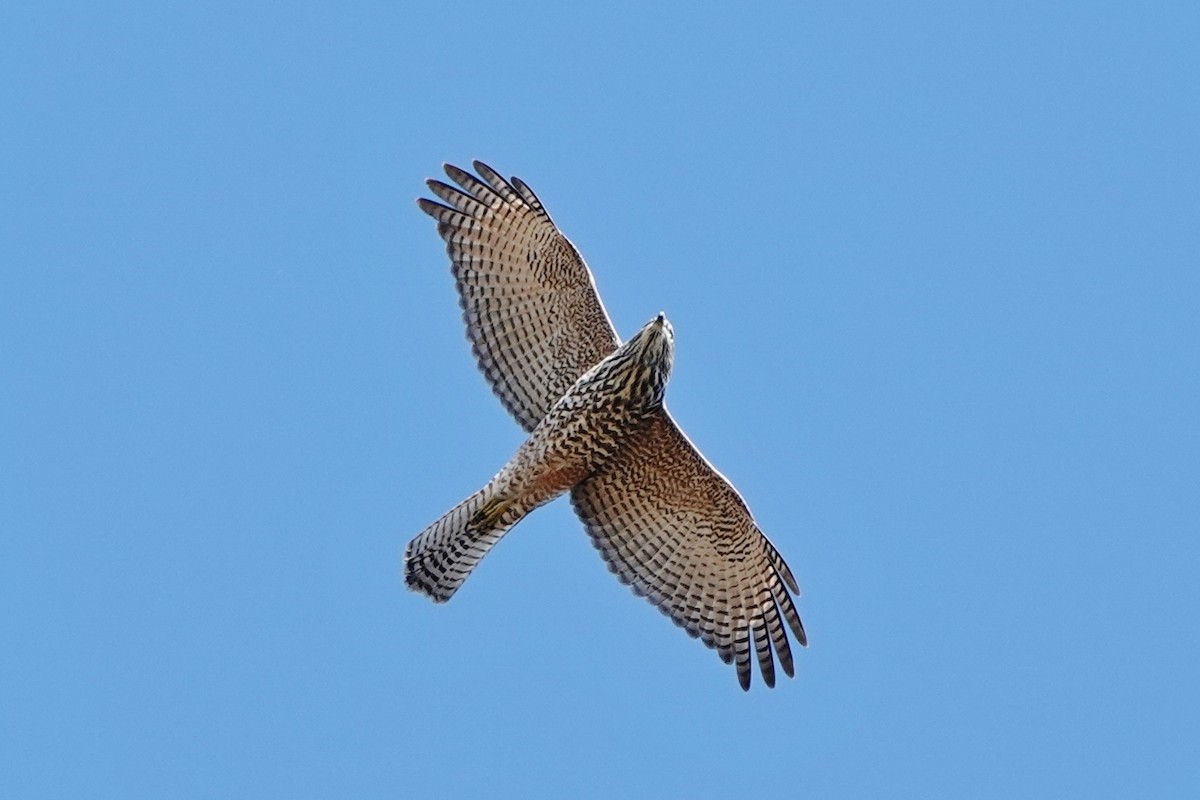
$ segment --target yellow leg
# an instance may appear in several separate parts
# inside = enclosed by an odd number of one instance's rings
[[[469,528],[476,530],[486,530],[494,527],[500,518],[513,504],[513,500],[503,497],[494,497],[483,505],[472,517],[468,524]]]

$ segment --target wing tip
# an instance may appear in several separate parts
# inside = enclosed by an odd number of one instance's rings
[[[415,201],[421,211],[434,218],[439,220],[446,213],[454,213],[455,210],[438,202],[425,197],[418,197]]]

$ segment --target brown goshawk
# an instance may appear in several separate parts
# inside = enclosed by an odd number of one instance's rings
[[[406,585],[441,603],[449,599],[495,543],[527,514],[566,491],[594,544],[617,577],[736,667],[741,687],[750,687],[752,650],[766,685],[775,685],[774,656],[788,677],[795,671],[786,627],[803,647],[807,638],[791,594],[800,594],[795,578],[774,546],[757,527],[742,497],[687,439],[664,405],[664,392],[673,361],[674,331],[661,313],[622,345],[597,294],[591,273],[572,243],[559,231],[533,191],[519,179],[506,180],[486,165],[475,161],[477,176],[447,164],[444,170],[457,187],[434,179],[426,183],[439,202],[421,198],[418,206],[437,221],[438,234],[445,240],[474,356],[497,396],[529,435],[510,461],[483,487],[412,539],[403,557]]]

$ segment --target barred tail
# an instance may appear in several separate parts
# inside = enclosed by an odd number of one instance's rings
[[[408,544],[404,558],[405,581],[409,588],[427,595],[436,602],[445,602],[453,595],[488,551],[527,512],[514,509],[511,504],[495,496],[490,485],[466,499],[427,528]]]

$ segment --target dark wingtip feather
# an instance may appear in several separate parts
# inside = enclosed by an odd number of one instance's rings
[[[416,203],[423,212],[436,219],[440,219],[446,212],[457,213],[454,209],[432,200],[422,197],[416,198]]]
[[[450,163],[443,163],[443,169],[447,176],[461,185],[461,179],[465,179],[471,181],[478,181],[475,177],[465,170]]]

